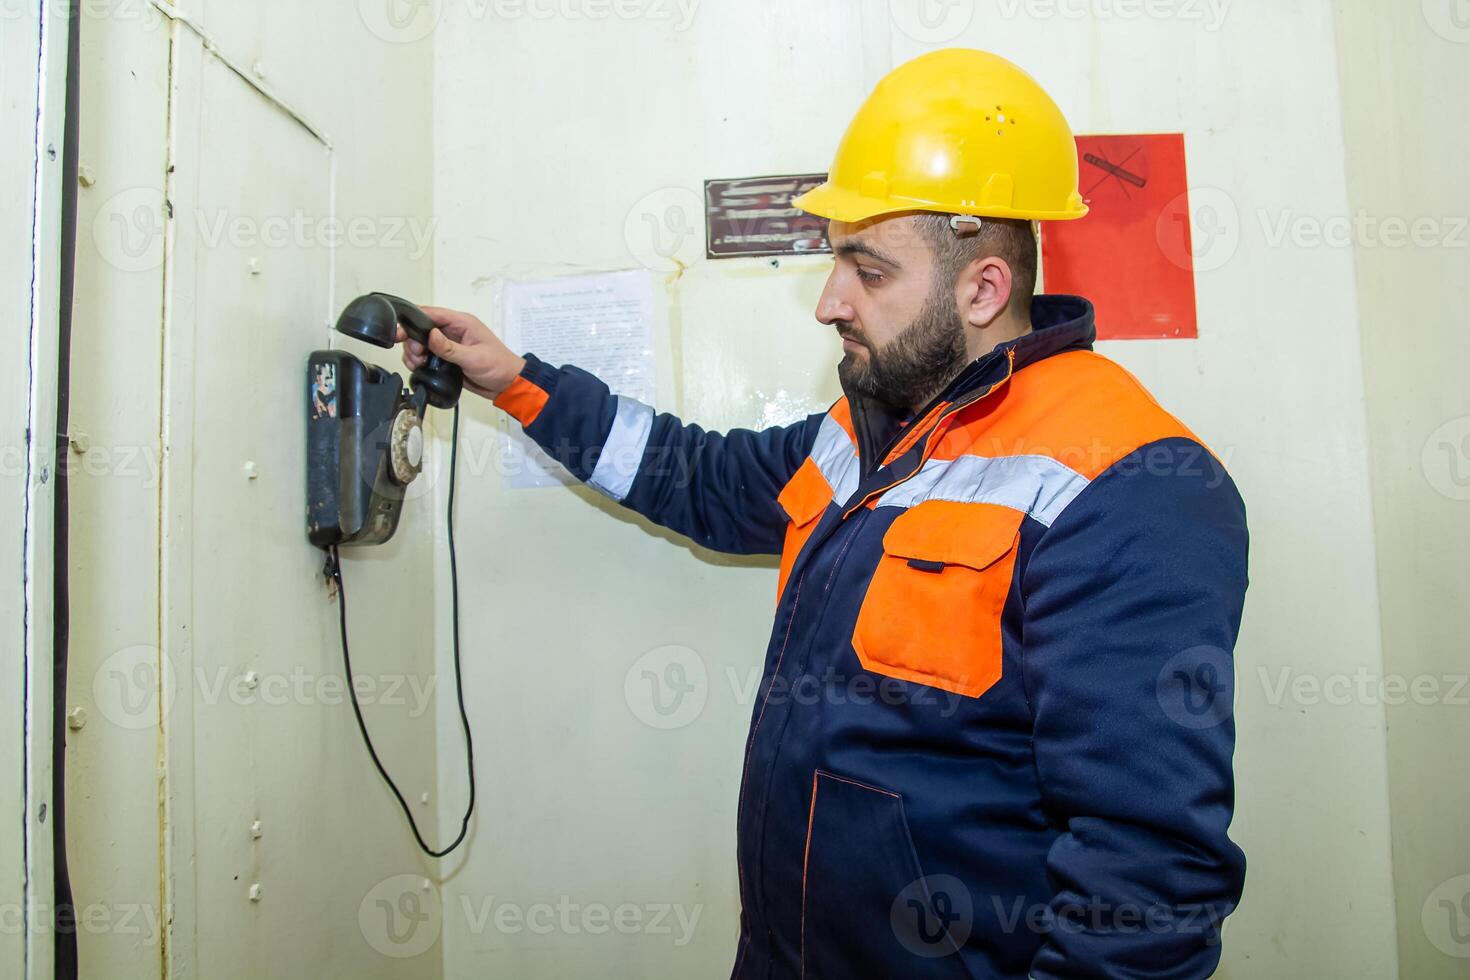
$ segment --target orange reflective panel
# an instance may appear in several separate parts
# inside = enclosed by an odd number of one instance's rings
[[[798,554],[818,522],[818,518],[831,502],[833,492],[815,461],[808,457],[778,496],[778,501],[790,519],[783,545],[777,595],[778,599],[783,594],[787,579]]]
[[[494,405],[511,415],[523,426],[528,426],[533,423],[550,398],[546,391],[522,376],[518,376],[494,401]]]

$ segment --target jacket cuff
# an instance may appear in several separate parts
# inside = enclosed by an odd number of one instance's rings
[[[559,374],[557,370],[528,352],[523,355],[526,361],[525,367],[509,386],[494,399],[493,404],[513,417],[524,427],[529,427],[537,418],[554,392]]]

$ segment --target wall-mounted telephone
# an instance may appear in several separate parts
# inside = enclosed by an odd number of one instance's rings
[[[435,858],[449,854],[465,840],[475,804],[473,745],[464,701],[460,659],[458,589],[453,520],[462,369],[432,354],[411,376],[407,389],[397,374],[365,363],[345,351],[321,350],[310,354],[307,371],[307,535],[312,544],[328,552],[324,573],[336,586],[342,651],[348,691],[360,733],[375,767],[397,800],[422,851]],[[425,841],[406,799],[379,759],[358,700],[349,648],[345,588],[338,545],[382,544],[396,531],[407,486],[419,475],[423,460],[423,421],[427,406],[453,410],[447,509],[447,526],[452,596],[452,638],[457,701],[466,743],[468,778],[468,802],[457,837],[443,849],[434,849]],[[393,348],[399,325],[408,337],[428,347],[430,331],[438,328],[420,308],[404,299],[384,293],[369,293],[350,302],[334,327],[339,333],[384,348]]]
[[[406,488],[420,472],[423,456],[422,422],[427,405],[446,410],[456,406],[464,384],[460,368],[433,355],[411,375],[408,389],[397,374],[366,363],[344,350],[314,351],[308,362],[307,497],[308,538],[318,547],[351,544],[379,544],[388,540],[397,528]],[[392,348],[400,324],[409,337],[426,345],[434,323],[414,304],[389,294],[371,293],[353,300],[340,315],[335,328],[341,334],[384,348]]]

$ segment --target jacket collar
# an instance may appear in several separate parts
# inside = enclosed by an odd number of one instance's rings
[[[912,415],[899,414],[881,403],[861,395],[847,394],[863,472],[872,472],[909,422],[930,414],[940,403],[962,404],[980,397],[1009,374],[1060,353],[1076,350],[1091,350],[1096,336],[1093,304],[1081,297],[1066,295],[1039,295],[1034,298],[1031,311],[1032,332],[1000,345],[971,363],[925,407]]]

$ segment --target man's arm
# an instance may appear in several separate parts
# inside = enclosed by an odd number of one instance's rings
[[[723,434],[708,432],[630,398],[612,395],[604,382],[574,366],[553,367],[528,354],[524,370],[494,402],[522,423],[526,434],[577,477],[614,500],[708,548],[727,553],[780,554],[787,518],[776,498],[811,449],[822,417],[814,416],[790,426],[757,431],[736,429]]]
[[[1143,448],[1102,474],[1068,507],[1037,544],[1024,574],[1023,674],[1034,717],[1034,748],[1045,809],[1063,831],[1047,857],[1053,893],[1045,942],[1030,968],[1037,980],[1086,976],[1200,978],[1211,976],[1219,961],[1220,926],[1240,899],[1245,871],[1244,855],[1226,834],[1233,812],[1233,656],[1246,585],[1247,533],[1243,502],[1219,462],[1189,439],[1168,439]]]
[[[468,389],[487,397],[522,424],[526,433],[575,476],[624,505],[706,547],[727,553],[780,554],[787,520],[776,498],[811,450],[822,417],[813,416],[791,426],[713,434],[627,397],[614,396],[601,380],[573,366],[554,367],[533,356],[517,357],[482,323],[470,315],[426,306],[424,311],[442,328],[429,335],[433,352],[462,367]],[[409,341],[403,356],[410,369],[423,362],[424,348]]]

